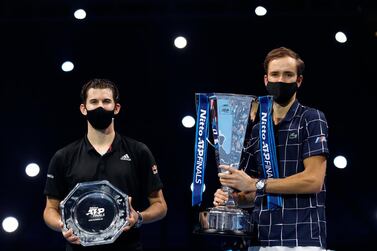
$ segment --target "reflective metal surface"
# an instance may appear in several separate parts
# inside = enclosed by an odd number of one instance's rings
[[[81,245],[88,246],[112,243],[122,232],[124,227],[128,224],[127,219],[129,212],[128,196],[107,181],[94,181],[90,182],[78,183],[75,187],[60,204],[61,214],[65,230],[72,229],[74,234],[80,238]]]
[[[255,115],[255,105],[257,97],[252,95],[248,95],[227,93],[214,93],[209,97],[210,101],[210,105],[212,122],[212,129],[214,141],[216,162],[218,168],[218,172],[229,172],[221,167],[230,166],[231,168],[238,169],[240,164],[241,158],[244,148],[245,138],[249,123],[254,121]],[[199,220],[202,232],[225,234],[247,235],[251,233],[252,229],[251,218],[247,211],[237,208],[237,204],[232,195],[233,188],[222,185],[222,190],[228,194],[228,199],[223,206],[211,208],[207,211],[199,213]]]
[[[232,208],[224,206],[210,208],[208,211],[199,212],[199,220],[202,230],[211,233],[221,233],[247,235],[252,233],[252,227],[251,218],[248,212],[239,208]]]
[[[213,130],[214,137],[215,153],[218,170],[220,173],[226,172],[220,165],[226,165],[238,170],[242,153],[244,149],[244,145],[247,128],[249,123],[252,119],[251,114],[252,104],[257,100],[257,96],[250,95],[226,93],[215,93],[210,97],[211,103],[211,107],[212,125],[215,130]],[[223,186],[223,191],[228,193],[228,199],[226,202],[226,206],[233,207],[237,205],[232,195],[233,189],[229,187]]]

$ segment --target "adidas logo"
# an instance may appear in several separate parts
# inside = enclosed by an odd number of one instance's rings
[[[121,160],[131,161],[131,159],[128,154],[124,154],[120,159]]]

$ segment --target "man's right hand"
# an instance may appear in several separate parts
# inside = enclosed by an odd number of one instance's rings
[[[72,244],[80,244],[80,238],[73,234],[73,230],[71,229],[67,230],[69,231],[64,231],[63,224],[64,223],[60,221],[60,223],[61,231],[65,239]]]
[[[222,189],[217,189],[214,195],[214,199],[213,203],[215,207],[220,206],[225,204],[225,203],[228,199],[228,193],[223,191]]]

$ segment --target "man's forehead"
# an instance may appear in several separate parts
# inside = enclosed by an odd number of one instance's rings
[[[276,58],[270,61],[269,63],[268,70],[271,71],[293,71],[295,72],[297,68],[297,63],[295,59],[290,57],[284,57],[280,58]]]
[[[88,91],[88,98],[104,97],[113,98],[113,93],[111,89],[107,88],[90,88]]]
[[[112,90],[109,88],[90,88],[88,91],[88,95],[91,94],[111,94],[112,96]]]

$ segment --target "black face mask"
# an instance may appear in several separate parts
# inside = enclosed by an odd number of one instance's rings
[[[99,107],[93,110],[87,110],[87,119],[89,122],[95,129],[100,130],[106,129],[111,123],[114,116],[114,110],[108,111],[101,107]]]
[[[282,82],[268,82],[268,83],[266,87],[268,94],[273,96],[274,97],[274,101],[278,103],[279,104],[287,104],[297,90],[298,88],[297,82],[288,83]]]

